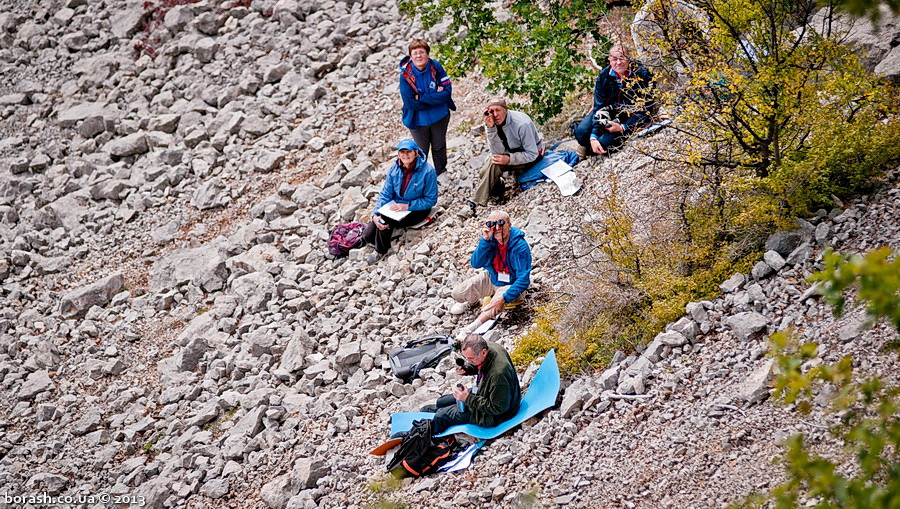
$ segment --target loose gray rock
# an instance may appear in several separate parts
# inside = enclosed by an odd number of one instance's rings
[[[741,384],[738,388],[738,392],[739,396],[750,404],[755,404],[764,401],[769,395],[769,383],[772,377],[772,367],[774,363],[774,359],[768,359],[751,373]]]
[[[22,400],[28,400],[32,399],[39,394],[53,389],[55,385],[49,376],[49,372],[45,370],[33,372],[29,374],[17,393],[17,399]]]
[[[266,405],[261,405],[247,412],[228,432],[229,437],[239,437],[254,438],[263,428],[263,418],[268,408]]]
[[[214,499],[222,498],[230,492],[230,481],[226,478],[217,478],[206,482],[203,485],[200,489],[200,493]]]
[[[190,204],[199,210],[206,210],[224,206],[229,203],[231,199],[228,193],[228,187],[223,180],[217,177],[213,177],[196,188]]]
[[[736,273],[730,278],[724,282],[719,286],[721,290],[725,293],[730,293],[735,291],[742,287],[746,281],[746,277],[740,273]]]
[[[120,272],[106,277],[92,284],[67,292],[62,296],[59,307],[59,312],[66,318],[82,316],[93,306],[104,306],[118,293],[124,288],[124,277]]]
[[[89,410],[84,416],[73,424],[71,428],[71,431],[74,436],[82,436],[98,429],[102,422],[101,415],[96,411]]]
[[[122,157],[140,154],[147,152],[149,147],[145,133],[141,132],[135,132],[124,137],[112,140],[105,145],[103,150],[116,157]]]
[[[812,251],[811,246],[807,243],[803,243],[788,255],[785,261],[787,265],[796,266],[802,264],[812,256]]]
[[[368,205],[368,201],[362,193],[360,188],[356,187],[347,190],[341,200],[339,208],[339,214],[342,221],[350,221],[354,219],[359,210]]]
[[[151,13],[149,9],[145,10],[140,3],[122,7],[112,18],[109,25],[114,36],[120,39],[129,38],[135,34],[143,27]]]
[[[189,248],[173,250],[156,260],[151,267],[149,280],[151,292],[159,292],[172,289],[189,282],[207,291],[215,291],[223,288],[228,275],[225,261],[218,244],[207,244],[193,249]]]
[[[191,371],[195,369],[205,353],[210,349],[207,339],[202,337],[195,337],[186,345],[179,350],[174,357],[174,366],[181,371]]]
[[[583,403],[591,396],[588,388],[586,379],[578,379],[566,389],[560,408],[561,418],[567,418],[582,408]]]
[[[764,261],[760,261],[755,264],[751,271],[751,276],[756,280],[760,280],[765,278],[774,272],[773,271],[772,267]]]
[[[214,39],[207,37],[205,38],[201,38],[195,45],[193,49],[194,55],[200,63],[207,63],[211,62],[219,48],[219,43]]]
[[[814,239],[817,245],[822,246],[828,244],[831,238],[832,234],[832,229],[830,224],[826,222],[822,222],[817,225],[814,235]]]
[[[801,230],[790,230],[777,232],[771,235],[766,241],[765,246],[765,250],[774,250],[783,257],[787,256],[803,242],[803,235]]]
[[[764,259],[765,263],[769,265],[775,272],[779,271],[783,268],[786,263],[785,259],[776,251],[772,250],[773,251],[767,251],[764,255]],[[796,250],[792,250],[791,253],[792,253]]]
[[[275,294],[275,281],[271,274],[267,272],[254,272],[235,279],[232,283],[231,289],[240,304],[249,312],[258,312],[264,310],[269,302]]]
[[[280,165],[284,160],[287,154],[281,151],[265,150],[258,154],[254,160],[253,165],[255,170],[261,172],[268,172],[272,171]]]
[[[299,458],[294,463],[291,475],[300,489],[306,489],[316,487],[318,480],[330,473],[330,471],[326,464],[321,460],[308,458]]]
[[[335,363],[341,367],[348,367],[357,364],[361,357],[360,343],[357,341],[353,341],[340,346],[335,356]]]
[[[290,474],[284,474],[263,485],[260,491],[260,497],[269,509],[282,509],[286,507],[288,500],[297,494],[300,490],[295,481],[292,480]]]
[[[735,337],[744,341],[748,341],[766,330],[769,322],[765,316],[759,313],[753,311],[740,313],[727,317],[723,322],[734,330]]]

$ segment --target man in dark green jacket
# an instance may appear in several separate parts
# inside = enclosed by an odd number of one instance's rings
[[[508,353],[503,347],[493,342],[489,342],[479,335],[471,334],[463,340],[461,352],[467,363],[456,371],[461,375],[477,375],[475,386],[470,390],[459,384],[453,389],[452,395],[444,395],[437,400],[435,416],[432,425],[433,434],[439,434],[454,425],[469,423],[485,427],[493,427],[513,417],[518,411],[521,400],[520,387],[516,372]]]

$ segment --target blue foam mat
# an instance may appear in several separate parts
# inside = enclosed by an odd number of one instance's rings
[[[578,164],[579,160],[577,153],[570,151],[547,151],[539,162],[518,176],[518,181],[523,190],[527,189],[540,181],[548,180],[542,172],[542,170],[561,160],[573,167]]]
[[[519,410],[514,417],[494,427],[484,427],[471,424],[458,425],[449,428],[439,436],[444,436],[457,433],[464,433],[478,439],[491,439],[500,435],[555,404],[560,386],[560,376],[554,350],[550,350],[544,359],[540,367],[522,398]],[[434,413],[426,412],[404,412],[392,414],[391,422],[391,434],[411,429],[413,420],[433,418]]]

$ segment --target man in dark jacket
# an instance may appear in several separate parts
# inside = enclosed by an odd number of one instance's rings
[[[438,434],[455,425],[469,423],[485,427],[493,427],[513,417],[518,412],[521,401],[521,392],[517,374],[507,351],[501,346],[493,342],[488,342],[481,335],[469,334],[462,343],[461,352],[466,361],[465,366],[456,370],[459,375],[477,375],[475,386],[470,390],[459,384],[454,388],[452,394],[441,396],[437,401],[435,414],[432,424],[433,433]]]
[[[601,70],[596,80],[592,110],[574,129],[574,136],[579,145],[579,155],[583,157],[589,154],[606,154],[610,148],[615,148],[621,145],[626,138],[650,122],[650,111],[653,107],[651,93],[652,75],[644,66],[632,61],[624,46],[616,45],[610,49],[609,56],[610,65]]]

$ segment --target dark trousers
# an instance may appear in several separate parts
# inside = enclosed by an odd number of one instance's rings
[[[593,153],[591,146],[591,132],[595,113],[593,110],[573,129],[573,135],[576,141],[581,145],[587,148],[588,153]],[[622,133],[618,133],[602,132],[599,138],[600,145],[606,150],[615,149],[622,145],[624,141],[624,137]]]
[[[439,397],[436,403],[437,411],[432,421],[432,433],[436,435],[441,433],[450,427],[456,425],[469,423],[470,415],[468,411],[460,411],[457,404],[457,400],[450,394]]]
[[[442,119],[429,126],[420,127],[409,130],[413,139],[419,147],[427,156],[430,147],[431,152],[432,162],[438,176],[446,170],[447,163],[446,144],[446,134],[448,129],[450,118],[449,114]]]
[[[391,241],[391,236],[396,228],[407,227],[419,223],[428,217],[432,209],[412,211],[400,221],[395,221],[385,216],[381,216],[382,220],[390,226],[383,230],[378,229],[372,220],[369,222],[364,231],[363,236],[367,244],[375,244],[375,250],[380,254],[384,254],[390,249]]]

